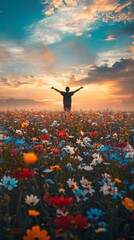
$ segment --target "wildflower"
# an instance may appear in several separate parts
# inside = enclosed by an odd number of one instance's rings
[[[75,154],[74,147],[72,147],[68,145],[64,148],[63,148],[65,151],[71,155]]]
[[[131,201],[133,200],[128,197],[125,197],[123,201],[122,202],[123,206],[124,206],[128,209],[130,210],[134,210],[134,201]]]
[[[92,131],[91,133],[90,131],[90,136],[93,137],[97,137],[98,136],[98,132],[94,131]]]
[[[46,178],[45,181],[45,183],[52,184],[54,184],[54,181],[52,179],[48,178]]]
[[[40,215],[40,213],[38,211],[34,210],[29,210],[28,213],[29,217],[30,216],[36,217]]]
[[[134,184],[132,184],[128,187],[130,190],[134,190]]]
[[[23,128],[27,128],[29,124],[26,122],[22,122],[21,127]]]
[[[49,240],[51,239],[49,235],[48,236],[48,231],[46,230],[41,230],[39,226],[33,226],[32,229],[27,229],[26,233],[27,235],[23,237],[23,240],[32,240],[36,239],[41,240]]]
[[[91,165],[96,166],[99,162],[99,164],[103,162],[103,159],[99,154],[95,153],[91,156],[93,156],[93,159],[90,165],[93,166]]]
[[[75,215],[77,216],[68,215],[70,216],[56,217],[54,221],[58,228],[59,227],[65,229],[75,228],[78,229],[83,229],[88,227],[88,221],[87,217],[86,217],[79,215]]]
[[[29,197],[29,195],[26,196],[25,200],[28,205],[35,206],[39,201],[38,197],[35,195],[35,197],[32,193]]]
[[[83,188],[86,188],[92,183],[90,182],[86,179],[83,177],[82,178],[80,181],[81,184]]]
[[[77,201],[78,202],[83,201],[81,200],[86,201],[88,199],[87,196],[87,192],[81,189],[77,189],[73,191]]]
[[[108,179],[112,178],[111,177],[111,176],[112,175],[106,173],[102,174],[102,177]]]
[[[93,169],[93,167],[89,165],[84,165],[82,168],[86,171],[92,171]]]
[[[9,177],[4,176],[1,181],[2,181],[2,185],[9,190],[11,190],[15,187],[17,186],[17,182],[19,181],[14,178],[12,178],[8,176]]]
[[[106,182],[105,181],[103,185],[100,189],[100,191],[102,191],[104,195],[116,195],[118,192],[118,188],[114,186],[115,184],[115,182],[111,182],[109,178],[109,182],[108,183]]]
[[[58,136],[62,138],[66,138],[70,135],[68,133],[63,130],[59,130],[56,132],[57,136]]]
[[[96,234],[97,233],[101,233],[106,232],[106,229],[104,227],[100,227],[97,229],[95,229]]]
[[[103,211],[101,209],[95,208],[90,208],[88,212],[87,210],[87,217],[91,220],[95,221],[99,219],[99,217],[103,215]]]
[[[54,169],[47,169],[43,170],[43,172],[47,173],[51,173]]]
[[[55,170],[60,171],[61,169],[62,168],[58,165],[53,165],[55,166],[50,166],[50,170]]]
[[[52,205],[56,208],[61,208],[61,207],[70,205],[74,200],[72,197],[65,197],[67,198],[60,196],[62,197],[56,197],[58,196],[54,197],[51,197],[50,200],[51,205]]]
[[[28,179],[33,177],[35,172],[31,170],[28,168],[24,168],[23,170],[19,169],[14,169],[12,173],[12,176],[17,179],[19,180],[20,179],[25,179],[23,180]]]
[[[56,148],[52,148],[51,151],[53,154],[58,155],[59,155],[61,151],[60,150]]]
[[[118,183],[121,183],[123,181],[118,178],[114,178],[114,181]]]
[[[78,186],[76,182],[74,182],[74,179],[70,179],[70,177],[67,182],[70,188],[74,190],[78,189]]]
[[[26,153],[24,156],[24,162],[29,165],[30,164],[34,164],[38,159],[36,154],[32,152],[28,152],[30,153]]]

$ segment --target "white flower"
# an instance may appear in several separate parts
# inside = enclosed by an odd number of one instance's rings
[[[87,171],[92,171],[93,169],[94,168],[89,165],[86,165],[83,167],[82,168]]]
[[[32,193],[29,197],[29,195],[26,196],[25,200],[28,205],[30,205],[35,206],[39,201],[38,197],[35,195],[35,197]]]
[[[86,188],[92,183],[90,182],[86,179],[83,177],[82,178],[80,181],[81,184],[83,188]]]
[[[69,178],[67,182],[70,188],[74,189],[72,190],[77,190],[79,188],[76,182],[74,182],[74,178],[72,179]]]
[[[72,147],[68,145],[67,144],[65,148],[62,148],[68,153],[71,155],[75,154],[74,147]]]
[[[105,173],[101,175],[103,176],[102,177],[107,179],[112,177],[110,176],[112,175]]]
[[[18,129],[17,128],[15,132],[18,134],[21,135],[23,134],[21,130]]]

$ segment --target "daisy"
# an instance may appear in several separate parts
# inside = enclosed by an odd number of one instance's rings
[[[28,205],[30,205],[35,206],[39,201],[38,197],[35,195],[35,197],[32,193],[29,197],[29,195],[26,196],[25,200]]]

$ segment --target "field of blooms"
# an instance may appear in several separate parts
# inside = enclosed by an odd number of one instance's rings
[[[134,112],[87,111],[59,112],[15,110],[13,111],[0,112],[0,240],[7,240],[80,240],[129,240],[134,239]]]

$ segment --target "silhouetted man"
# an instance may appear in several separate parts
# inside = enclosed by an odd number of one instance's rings
[[[62,91],[59,90],[53,87],[50,88],[53,89],[60,93],[63,97],[64,112],[65,111],[70,111],[71,109],[71,102],[72,98],[71,98],[73,94],[77,92],[78,91],[84,87],[81,87],[75,90],[76,91],[71,91],[70,93],[70,89],[68,86],[65,88],[66,92]]]

